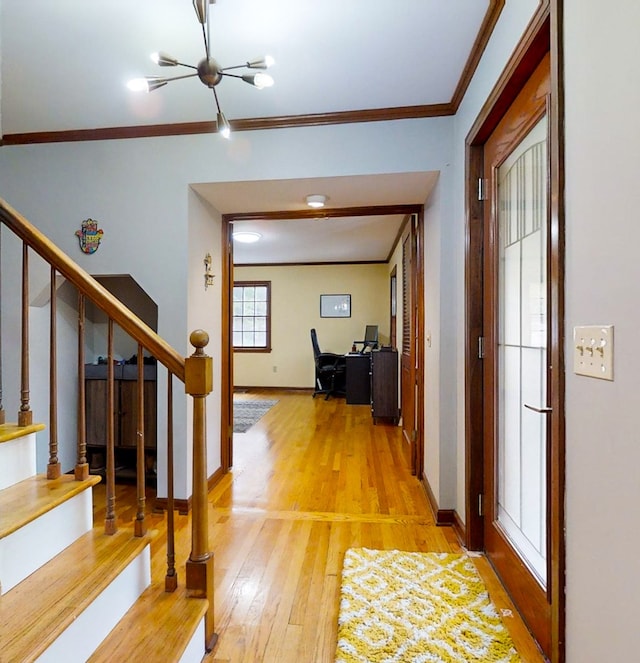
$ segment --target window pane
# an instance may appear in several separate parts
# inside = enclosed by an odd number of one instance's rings
[[[235,282],[233,290],[232,320],[233,344],[235,348],[266,349],[270,330],[269,308],[270,288],[270,282]]]

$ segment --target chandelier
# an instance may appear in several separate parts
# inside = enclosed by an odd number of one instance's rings
[[[243,64],[226,67],[221,67],[211,55],[210,50],[210,34],[209,5],[213,4],[216,0],[193,0],[193,4],[198,20],[201,25],[204,42],[205,56],[197,65],[186,64],[163,52],[152,53],[151,58],[160,67],[169,67],[180,66],[195,70],[193,73],[172,77],[147,76],[129,81],[128,86],[130,90],[151,92],[167,84],[168,82],[198,76],[201,82],[213,92],[217,110],[217,130],[225,139],[230,137],[231,127],[220,107],[216,87],[224,77],[238,78],[259,89],[272,86],[274,82],[271,76],[262,72],[230,73],[231,70],[247,69],[252,70],[264,70],[271,66],[274,62],[270,56],[248,61]]]

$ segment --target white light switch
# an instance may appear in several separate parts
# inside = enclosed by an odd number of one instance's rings
[[[598,325],[594,326],[574,326],[574,373],[581,375],[608,380],[613,380],[613,353],[614,327],[610,325]]]

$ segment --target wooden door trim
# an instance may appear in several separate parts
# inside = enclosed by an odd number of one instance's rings
[[[222,472],[227,473],[233,464],[232,402],[233,380],[232,321],[231,315],[233,274],[232,233],[233,222],[239,220],[272,220],[308,217],[319,213],[305,210],[298,212],[287,211],[255,212],[243,212],[222,214],[222,244],[221,303],[222,317],[220,370],[221,374],[221,427],[220,432],[221,466]],[[418,383],[418,395],[419,401],[416,405],[418,426],[416,444],[420,473],[417,478],[422,479],[424,463],[424,355],[422,347],[424,336],[424,306],[422,300],[424,289],[424,270],[423,266],[424,248],[424,206],[416,204],[371,206],[336,208],[325,209],[320,212],[324,218],[335,218],[347,216],[364,216],[398,214],[405,214],[409,220],[412,214],[417,214],[417,241],[418,245],[417,258],[417,287],[419,300],[416,318],[418,344],[416,348],[416,379]]]
[[[478,179],[483,176],[484,143],[547,51],[551,53],[551,101],[549,109],[550,159],[549,203],[550,207],[550,254],[552,266],[550,277],[550,299],[552,342],[549,348],[552,367],[551,388],[552,392],[551,439],[549,458],[551,477],[549,490],[550,554],[549,594],[551,605],[551,660],[560,663],[565,660],[565,525],[564,502],[565,478],[564,353],[562,341],[564,318],[564,115],[562,30],[563,0],[543,0],[494,89],[479,114],[466,139],[465,228],[465,475],[465,542],[470,550],[484,549],[483,521],[479,507],[480,497],[484,491],[483,471],[484,455],[483,430],[483,366],[478,354],[478,345],[483,326],[482,297],[477,294],[482,291],[483,203],[478,200]]]

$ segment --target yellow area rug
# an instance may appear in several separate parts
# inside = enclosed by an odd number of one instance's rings
[[[347,550],[343,565],[336,663],[423,663],[494,662],[515,663],[521,660],[506,629],[503,624],[473,563],[465,554],[383,551],[356,548]]]

